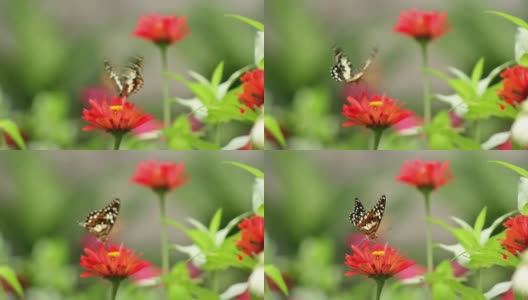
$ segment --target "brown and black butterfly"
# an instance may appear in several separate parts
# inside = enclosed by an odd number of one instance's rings
[[[120,198],[114,198],[111,203],[106,206],[102,209],[94,211],[88,214],[88,215],[83,223],[79,222],[78,224],[86,229],[91,233],[95,235],[98,240],[103,242],[107,240],[110,233],[115,223],[120,210]]]
[[[330,72],[331,77],[336,81],[341,82],[354,83],[360,81],[368,68],[371,64],[374,58],[378,52],[378,48],[373,48],[369,56],[364,64],[358,69],[354,69],[350,60],[339,47],[334,47],[335,64],[331,67]]]
[[[360,229],[360,231],[366,235],[368,239],[373,240],[377,238],[376,233],[381,223],[385,208],[386,204],[386,199],[385,195],[382,195],[374,207],[367,212],[358,198],[355,199],[355,206],[353,211],[349,217],[352,224]]]
[[[116,73],[112,65],[106,60],[104,61],[104,65],[109,77],[113,80],[118,89],[120,97],[127,97],[132,94],[137,92],[144,84],[144,80],[142,76],[142,71],[143,57],[139,56],[134,56],[136,57],[131,58],[129,63],[120,73]]]

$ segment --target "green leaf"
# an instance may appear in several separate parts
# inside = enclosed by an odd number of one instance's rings
[[[4,120],[0,120],[0,129],[4,130],[15,142],[19,148],[23,149],[27,149],[24,141],[20,133],[18,128],[15,123],[10,120],[6,119],[2,119]]]
[[[264,31],[264,24],[261,23],[257,21],[243,16],[232,14],[227,14],[226,17],[228,17],[240,20],[241,21],[252,26],[258,30],[260,31]]]
[[[264,179],[264,173],[258,169],[247,165],[245,164],[233,161],[223,161],[224,164],[229,164],[235,166],[244,170],[250,173],[259,178]]]
[[[475,238],[480,241],[480,237],[485,221],[487,209],[487,207],[484,207],[479,214],[475,222],[474,229]]]
[[[17,294],[21,297],[23,296],[23,290],[16,276],[16,273],[10,268],[6,266],[0,266],[0,277],[4,278],[11,287],[15,290]]]
[[[285,295],[288,295],[288,289],[285,282],[279,269],[272,265],[268,265],[270,264],[264,266],[264,270],[266,275],[273,280]]]
[[[221,208],[217,210],[210,223],[209,230],[211,234],[215,234],[218,230],[219,229],[222,216],[222,210]]]
[[[224,63],[222,60],[217,66],[214,71],[212,76],[211,83],[213,90],[216,90],[221,82],[224,68]]]
[[[280,127],[278,123],[272,116],[266,115],[264,118],[265,126],[278,141],[283,148],[286,144],[284,136]]]
[[[496,163],[503,166],[508,168],[516,172],[522,176],[528,178],[528,171],[522,168],[506,162],[493,160],[488,162]]]
[[[522,27],[528,29],[528,23],[527,23],[523,20],[517,17],[510,15],[509,14],[497,11],[486,11],[486,13],[489,13],[497,15],[502,17],[512,22],[517,25]]]
[[[472,72],[471,79],[473,86],[476,87],[482,76],[484,64],[484,59],[483,57],[479,59]]]

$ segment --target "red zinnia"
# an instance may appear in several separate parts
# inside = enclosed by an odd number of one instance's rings
[[[508,68],[501,73],[501,77],[503,78],[503,88],[498,93],[499,97],[505,102],[510,105],[515,107],[515,105],[523,102],[528,96],[528,68],[519,65],[513,66],[515,67]]]
[[[447,13],[443,12],[441,13],[434,11],[419,11],[416,9],[410,9],[412,10],[402,12],[396,24],[393,29],[394,31],[414,38],[420,41],[428,41],[439,37],[446,33],[450,28],[450,26],[446,19]]]
[[[246,72],[240,79],[242,82],[243,93],[239,95],[239,100],[244,103],[247,107],[253,110],[257,107],[261,107],[264,103],[264,71],[260,69],[255,70]]]
[[[150,266],[151,262],[140,260],[141,254],[136,256],[132,250],[125,248],[122,243],[120,246],[114,245],[110,245],[106,248],[105,244],[101,243],[100,242],[98,251],[90,248],[84,248],[85,256],[81,255],[80,260],[80,265],[89,271],[80,274],[81,277],[98,276],[109,279],[122,279],[127,277],[146,267]]]
[[[83,128],[84,131],[95,130],[104,130],[110,132],[127,132],[155,118],[151,115],[142,113],[144,109],[137,109],[133,103],[125,102],[120,97],[112,97],[110,105],[107,101],[105,97],[100,104],[94,100],[89,100],[90,109],[84,109],[82,118],[90,124]]]
[[[137,167],[135,174],[131,179],[132,182],[157,190],[164,192],[169,191],[182,185],[188,182],[189,178],[187,173],[185,173],[185,163],[163,162],[152,161],[140,162]]]
[[[449,162],[429,161],[413,160],[415,161],[406,161],[403,165],[397,180],[419,188],[424,188],[433,190],[446,184],[452,180],[453,176],[449,168]]]
[[[505,239],[501,240],[501,246],[506,250],[511,253],[515,255],[528,249],[528,216],[522,215],[518,215],[514,217],[511,217],[502,224],[506,227],[505,234]]]
[[[264,218],[257,216],[253,216],[253,217],[245,219],[237,226],[241,229],[241,240],[237,241],[237,247],[245,253],[250,256],[261,253],[264,248]]]
[[[175,16],[160,16],[154,13],[148,16],[141,16],[133,33],[135,36],[158,43],[171,44],[180,40],[186,37],[190,34],[190,30],[186,23],[186,17],[184,16],[179,17]]]
[[[399,104],[394,100],[383,95],[376,94],[369,96],[365,94],[359,99],[348,97],[347,99],[350,105],[344,104],[342,114],[349,119],[351,120],[342,124],[344,127],[351,126],[360,125],[372,128],[387,128],[399,122],[404,119],[413,115],[412,111],[403,109],[403,104]]]
[[[416,263],[414,260],[410,260],[399,254],[398,250],[389,247],[388,244],[382,245],[378,244],[374,245],[372,251],[369,244],[365,244],[362,250],[357,245],[350,245],[353,252],[352,255],[345,254],[345,264],[353,269],[345,273],[346,276],[363,275],[370,277],[384,276],[385,277],[394,275]]]

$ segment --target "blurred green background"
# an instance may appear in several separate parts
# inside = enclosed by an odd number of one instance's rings
[[[520,175],[488,160],[502,160],[527,169],[527,153],[520,151],[479,151],[387,151],[383,152],[361,151],[275,151],[266,153],[266,173],[267,177],[265,189],[267,214],[266,223],[266,261],[275,264],[293,280],[292,299],[368,299],[367,295],[373,291],[375,284],[373,280],[343,276],[347,269],[344,264],[345,253],[351,254],[348,242],[352,234],[360,232],[349,222],[349,214],[353,209],[355,197],[359,197],[366,209],[371,209],[382,194],[387,196],[387,204],[383,220],[378,233],[380,243],[389,242],[391,247],[398,248],[423,267],[426,263],[425,251],[424,208],[422,196],[414,187],[395,181],[405,160],[415,159],[449,161],[454,180],[431,194],[432,216],[455,226],[450,217],[455,216],[472,224],[483,207],[487,207],[486,228],[496,219],[507,212],[517,209],[517,187]],[[484,292],[497,282],[510,279],[511,274],[499,267],[483,271]],[[433,243],[455,244],[457,240],[446,230],[433,223]],[[414,292],[418,289],[404,289],[389,299],[420,299]],[[435,262],[453,257],[451,253],[435,247]],[[497,233],[504,228],[499,226]]]
[[[0,265],[7,264],[13,268],[29,282],[34,294],[40,292],[52,298],[30,297],[26,299],[96,299],[93,293],[86,290],[87,286],[93,286],[97,279],[80,279],[79,257],[82,250],[81,239],[88,233],[76,223],[83,220],[89,212],[102,208],[115,196],[122,200],[120,215],[109,240],[144,253],[144,258],[160,266],[159,211],[157,197],[151,190],[130,182],[138,162],[152,159],[163,161],[185,162],[190,182],[168,194],[167,214],[170,219],[190,225],[185,221],[189,216],[206,224],[219,208],[223,209],[222,227],[234,217],[251,210],[252,193],[254,176],[236,167],[222,163],[222,161],[236,161],[263,169],[263,152],[214,152],[128,151],[124,153],[95,151],[48,151],[25,153],[4,152],[0,157],[0,240]],[[189,239],[173,227],[169,227],[169,239],[171,244],[190,244]],[[172,250],[172,263],[188,258]],[[107,284],[95,284],[94,292],[105,292]],[[248,276],[235,271],[232,276]],[[137,299],[154,299],[138,297],[143,294],[136,291]],[[74,298],[75,291],[85,291]],[[229,275],[225,279],[229,284]]]
[[[0,2],[0,118],[11,118],[33,142],[28,146],[33,149],[76,148],[84,149],[105,147],[107,139],[94,139],[102,134],[80,132],[85,123],[81,118],[83,90],[90,87],[100,87],[106,79],[104,73],[103,61],[106,57],[116,66],[122,66],[131,55],[143,55],[145,85],[131,100],[161,120],[161,61],[158,49],[150,42],[131,36],[140,16],[152,14],[187,16],[187,21],[192,34],[169,49],[169,71],[188,77],[188,70],[199,72],[209,78],[216,65],[223,60],[225,64],[224,79],[236,70],[253,62],[255,29],[232,18],[226,18],[224,14],[238,14],[259,20],[263,20],[263,5],[261,1],[226,0],[220,1],[196,0],[172,1],[82,1],[78,0],[66,1],[9,0]],[[188,98],[192,95],[183,84],[170,79],[170,96]],[[177,106],[175,116],[188,110]]]
[[[485,58],[484,74],[506,61],[513,60],[515,25],[496,16],[484,13],[488,10],[498,10],[523,18],[528,14],[528,3],[522,0],[508,1],[457,0],[435,1],[389,1],[331,0],[327,1],[307,0],[266,0],[266,55],[268,66],[266,77],[267,99],[266,112],[277,117],[289,137],[289,149],[367,149],[370,136],[363,128],[341,128],[345,119],[340,112],[345,101],[343,85],[332,80],[328,72],[334,61],[332,45],[340,45],[348,55],[355,66],[361,65],[373,46],[379,47],[380,51],[365,78],[372,91],[383,93],[404,103],[418,115],[423,116],[422,99],[421,60],[419,46],[412,38],[391,31],[402,11],[412,9],[446,11],[452,28],[450,32],[436,40],[429,47],[430,66],[445,73],[451,65],[468,74],[481,56]],[[512,125],[497,119],[482,122],[482,139],[486,140],[492,133],[506,130]],[[420,149],[424,146],[406,138],[406,142],[386,140],[393,149]],[[430,76],[432,80],[432,93],[449,94],[454,93],[443,80]],[[448,104],[433,100],[433,113],[450,108]],[[358,93],[362,89],[351,86],[348,91]]]

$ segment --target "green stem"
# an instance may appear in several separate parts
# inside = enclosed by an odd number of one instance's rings
[[[428,67],[428,57],[427,48],[428,42],[422,41],[420,43],[422,55],[423,78],[423,92],[424,112],[424,116],[426,124],[430,123],[431,119],[431,100],[429,95],[430,91],[430,85],[428,73],[427,69]]]
[[[216,126],[215,135],[215,141],[216,145],[220,147],[221,145],[220,146],[221,138],[221,126],[219,122]]]
[[[168,92],[168,83],[166,75],[165,75],[168,70],[167,49],[167,45],[160,45],[161,56],[162,64],[162,81],[163,103],[164,126],[165,127],[170,127],[171,117],[170,104]]]
[[[161,246],[162,266],[163,274],[167,274],[169,269],[169,257],[168,238],[167,229],[166,225],[164,221],[166,217],[165,193],[159,193],[160,205],[160,224],[161,242]]]
[[[474,137],[477,142],[480,143],[481,133],[480,126],[480,122],[477,120],[475,120],[474,123]]]
[[[476,286],[477,290],[481,292],[482,292],[482,269],[477,269],[475,274]]]
[[[377,286],[376,289],[376,298],[374,299],[379,300],[381,298],[382,288],[383,290],[384,284],[386,279],[376,279]]]
[[[109,299],[114,300],[116,299],[117,292],[119,288],[121,281],[121,279],[115,279],[111,280],[112,283],[111,298]]]
[[[378,150],[379,145],[381,140],[382,135],[385,128],[373,128],[374,134],[374,138],[373,149],[371,150]]]
[[[124,133],[120,132],[113,134],[114,138],[114,150],[119,150],[122,139],[124,135]]]
[[[431,218],[430,201],[430,191],[423,191],[424,198],[425,202],[425,209],[426,223],[425,221],[426,237],[427,269],[429,273],[433,273],[433,249],[432,240],[431,225],[429,221],[427,221]]]

